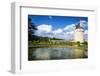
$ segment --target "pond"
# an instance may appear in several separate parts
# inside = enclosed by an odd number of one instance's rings
[[[77,59],[83,58],[87,58],[88,56],[87,57],[88,53],[87,55],[87,50],[75,48],[28,48],[28,59],[29,61],[36,60],[51,60],[64,59],[76,59],[79,58]]]

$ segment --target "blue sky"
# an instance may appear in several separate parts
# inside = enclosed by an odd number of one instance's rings
[[[88,25],[87,21],[88,23],[88,18],[86,17],[81,17],[75,16],[77,17],[73,16],[59,16],[45,15],[28,15],[28,18],[31,18],[33,23],[35,24],[38,30],[37,30],[35,34],[39,36],[46,36],[51,37],[62,38],[63,36],[63,39],[73,39],[73,35],[72,35],[74,31],[76,23],[79,23],[80,21],[80,19],[83,23],[84,31],[86,31],[87,33],[88,29]],[[67,36],[64,36],[65,35]]]

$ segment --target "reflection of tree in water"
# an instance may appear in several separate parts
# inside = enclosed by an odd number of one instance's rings
[[[52,49],[52,51],[50,53],[50,59],[61,59],[62,55],[61,51],[58,50],[60,49]]]
[[[50,52],[50,59],[70,59],[71,57],[71,53],[72,49],[70,48],[53,48]]]
[[[36,58],[34,54],[37,48],[32,49],[34,48],[28,48],[28,60],[35,60]]]
[[[50,50],[49,49],[41,48],[43,49],[39,48],[34,52],[35,59],[36,58],[38,60],[46,60],[50,59],[50,52],[49,54]],[[48,52],[48,50],[49,50],[49,51]]]
[[[68,49],[64,48],[63,48],[63,52],[62,53],[63,59],[71,59],[72,58],[71,53],[72,55],[72,48],[66,48]],[[66,52],[66,50],[67,50],[67,51]]]
[[[82,49],[65,48],[29,48],[28,56],[28,60],[48,60],[61,59],[68,59],[81,58],[87,58],[86,54],[88,53],[84,50]]]

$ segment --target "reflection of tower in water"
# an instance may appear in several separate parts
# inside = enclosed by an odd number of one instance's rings
[[[82,49],[75,48],[72,55],[73,55],[73,58],[83,58],[84,56],[85,51]]]

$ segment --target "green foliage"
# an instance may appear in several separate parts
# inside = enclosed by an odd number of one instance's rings
[[[85,41],[81,44],[86,45],[88,45],[88,43],[89,42]]]
[[[88,42],[86,41],[85,40],[82,44],[83,47],[86,48],[88,47]]]
[[[28,40],[31,41],[34,39],[35,35],[34,34],[35,30],[37,30],[37,27],[36,29],[35,25],[29,17],[28,19]]]
[[[80,46],[80,42],[78,41],[76,42],[77,46]]]
[[[58,39],[51,38],[45,37],[37,37],[36,39],[32,41],[32,44],[40,44],[44,45],[42,44],[47,45],[65,45],[68,46],[66,45],[72,46],[76,43],[68,41],[66,41],[62,40],[64,41],[62,41]],[[53,41],[53,39],[54,39],[54,40]]]

